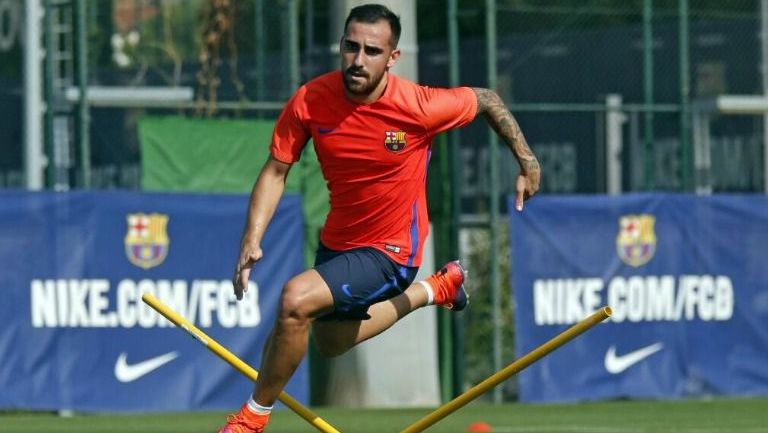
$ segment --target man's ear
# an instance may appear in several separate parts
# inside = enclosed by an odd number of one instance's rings
[[[395,48],[390,54],[387,64],[387,69],[389,69],[395,65],[399,58],[401,53],[400,49]]]

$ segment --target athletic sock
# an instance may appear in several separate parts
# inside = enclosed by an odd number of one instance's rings
[[[252,429],[256,428],[258,432],[265,427],[268,422],[271,413],[272,407],[267,407],[260,405],[254,401],[252,397],[240,408],[239,416],[246,421],[247,425]]]
[[[427,295],[427,305],[432,305],[434,301],[434,290],[432,286],[425,280],[423,280],[418,282],[424,289]]]
[[[245,405],[249,411],[253,414],[258,415],[266,415],[271,413],[273,406],[263,406],[257,403],[253,398],[252,395],[248,400]]]

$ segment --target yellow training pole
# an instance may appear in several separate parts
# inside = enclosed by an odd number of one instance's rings
[[[144,293],[142,299],[144,302],[177,326],[182,328],[204,345],[212,352],[228,363],[240,372],[252,380],[256,380],[258,372],[229,351],[196,327],[190,322],[171,309],[149,293]],[[280,401],[320,431],[326,433],[340,433],[340,432],[289,395],[282,391],[278,398]]]
[[[559,347],[583,333],[612,315],[611,310],[607,305],[583,320],[502,369],[475,386],[403,430],[400,433],[416,433],[421,432],[505,380],[529,366]]]

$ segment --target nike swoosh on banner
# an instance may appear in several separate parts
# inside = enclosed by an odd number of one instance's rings
[[[157,369],[178,357],[178,352],[171,352],[130,365],[127,362],[127,355],[124,351],[118,358],[115,364],[114,371],[115,377],[121,382],[126,383],[134,381]]]
[[[606,370],[612,374],[619,374],[633,365],[639,362],[657,352],[663,348],[663,345],[660,341],[656,343],[620,356],[616,355],[616,346],[610,346],[605,356],[604,363]]]

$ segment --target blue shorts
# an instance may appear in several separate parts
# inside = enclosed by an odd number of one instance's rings
[[[381,251],[369,247],[343,251],[330,250],[321,244],[318,249],[314,268],[331,289],[335,309],[332,313],[319,317],[320,321],[345,320],[365,320],[370,318],[366,311],[372,304],[392,298],[402,293],[410,286],[416,275],[419,267],[409,267],[398,264],[393,261]]]

